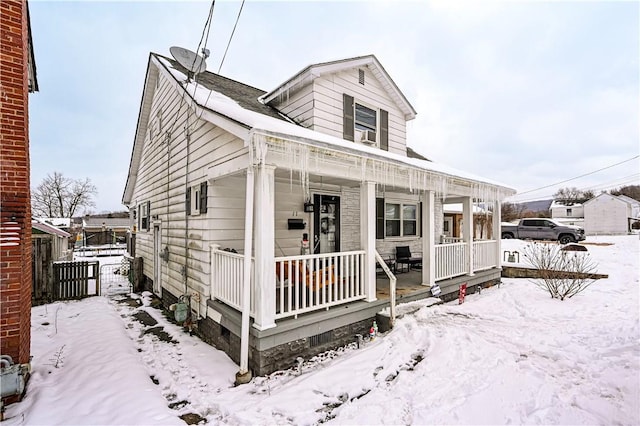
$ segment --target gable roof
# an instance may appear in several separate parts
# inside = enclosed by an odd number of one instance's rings
[[[199,119],[205,120],[250,143],[272,137],[298,144],[309,145],[331,150],[336,150],[345,155],[354,155],[371,164],[381,161],[398,170],[403,170],[411,176],[409,185],[412,189],[413,182],[427,182],[427,177],[435,172],[448,182],[456,184],[466,180],[468,187],[474,190],[488,184],[495,192],[506,196],[515,194],[515,190],[497,182],[445,165],[389,152],[362,144],[358,144],[324,133],[305,128],[291,121],[267,105],[260,105],[260,100],[250,101],[250,93],[258,93],[259,90],[232,80],[217,76],[205,71],[199,80],[190,80],[186,69],[163,56],[152,53],[150,54],[128,175],[122,200],[125,205],[131,204],[144,144],[156,82],[160,74],[167,78],[173,89],[188,102],[188,106],[194,110]],[[229,94],[217,91],[226,88],[237,88]]]
[[[584,203],[585,206],[592,203],[597,200],[603,198],[607,198],[615,201],[619,201],[627,204],[629,203],[625,200],[624,200],[617,196],[604,192],[592,198]]]
[[[308,66],[273,90],[262,97],[262,99],[267,105],[282,94],[287,92],[291,93],[309,84],[315,79],[324,75],[364,66],[368,67],[381,84],[388,94],[405,116],[405,120],[409,120],[414,119],[417,113],[413,107],[406,98],[374,55],[369,55],[315,64]]]
[[[618,195],[618,198],[629,203],[633,205],[637,205],[640,204],[640,201],[636,200],[632,198],[622,194],[623,195]]]

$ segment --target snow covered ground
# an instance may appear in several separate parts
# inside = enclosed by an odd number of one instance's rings
[[[247,385],[232,387],[237,366],[224,354],[169,323],[157,309],[151,308],[149,295],[135,296],[140,303],[122,303],[123,296],[95,297],[76,302],[50,304],[33,308],[32,319],[33,372],[24,401],[7,407],[5,424],[186,424],[179,416],[195,413],[210,424],[428,424],[640,424],[640,326],[639,267],[640,241],[637,235],[588,238],[587,242],[614,243],[610,245],[587,245],[590,254],[599,265],[598,272],[610,275],[574,298],[564,301],[554,300],[526,279],[503,279],[503,285],[467,297],[466,302],[429,306],[431,299],[399,307],[399,312],[406,312],[391,331],[357,349],[355,344],[306,361],[300,367],[255,379]],[[503,250],[522,250],[523,241],[503,241]],[[158,325],[143,325],[134,315],[148,323],[157,321]],[[177,345],[160,340],[163,331],[165,340],[175,340]]]

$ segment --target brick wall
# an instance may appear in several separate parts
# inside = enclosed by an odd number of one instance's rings
[[[29,361],[30,353],[31,271],[31,221],[28,122],[28,33],[26,0],[0,0],[0,227],[0,353],[12,356],[15,362],[25,363]]]

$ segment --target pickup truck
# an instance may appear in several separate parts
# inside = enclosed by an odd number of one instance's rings
[[[502,239],[512,239],[510,238],[541,240],[557,240],[562,244],[566,244],[581,241],[585,239],[584,229],[577,226],[569,225],[563,225],[551,219],[537,218],[520,219],[519,224],[503,224],[501,227],[501,235]]]

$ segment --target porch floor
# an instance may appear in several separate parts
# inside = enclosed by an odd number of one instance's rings
[[[422,270],[418,269],[412,269],[412,270],[396,274],[396,296],[400,297],[417,292],[421,290],[428,291],[430,287],[422,285]],[[389,292],[390,283],[388,277],[383,273],[377,273],[376,280],[376,295],[378,299],[387,299],[390,297]]]

